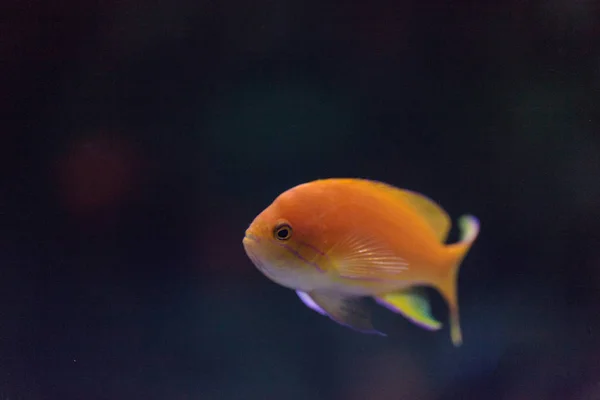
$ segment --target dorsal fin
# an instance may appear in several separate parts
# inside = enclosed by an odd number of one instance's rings
[[[441,243],[445,242],[449,231],[451,227],[451,220],[447,213],[436,203],[432,200],[416,192],[398,188],[382,182],[373,182],[391,195],[404,201],[411,205],[428,223],[435,233],[436,236]]]

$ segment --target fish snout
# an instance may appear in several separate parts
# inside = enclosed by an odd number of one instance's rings
[[[259,242],[259,239],[248,230],[247,230],[243,239],[242,242],[244,249],[247,254],[252,260],[253,262],[256,255],[256,247]]]
[[[247,231],[246,229],[245,235],[243,239],[243,242],[245,245],[253,242],[259,243],[260,241],[260,239],[248,229]]]

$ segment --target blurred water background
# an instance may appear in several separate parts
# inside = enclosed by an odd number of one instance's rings
[[[600,396],[600,10],[598,2],[581,0],[479,2],[228,0],[75,1],[5,0],[0,7],[0,104],[3,115],[0,142],[0,400],[238,399],[383,400],[525,399],[598,400]],[[368,177],[427,194],[445,207],[454,220],[467,211],[482,219],[482,233],[461,268],[459,287],[464,346],[453,349],[447,330],[432,334],[381,308],[375,311],[375,324],[391,335],[387,338],[356,334],[305,308],[293,292],[271,283],[256,270],[242,251],[241,240],[246,226],[279,193],[303,181],[332,176]],[[446,321],[445,303],[434,295],[434,314]]]

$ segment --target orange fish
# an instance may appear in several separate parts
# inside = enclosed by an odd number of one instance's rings
[[[259,270],[271,280],[285,287],[295,290],[305,305],[341,324],[361,332],[383,334],[373,328],[369,309],[360,299],[371,296],[380,304],[403,315],[416,324],[430,330],[439,330],[442,324],[432,316],[429,301],[421,287],[429,286],[438,290],[448,304],[451,338],[454,345],[459,346],[462,342],[457,295],[457,277],[460,264],[479,233],[479,221],[473,216],[462,216],[459,221],[461,236],[458,243],[444,244],[451,226],[451,220],[444,210],[431,200],[417,193],[396,188],[387,184],[363,179],[323,179],[299,185],[279,195],[270,206],[257,216],[246,231],[243,243],[246,253]]]

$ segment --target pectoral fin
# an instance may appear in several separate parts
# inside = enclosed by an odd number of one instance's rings
[[[330,258],[337,261],[336,266],[338,272],[340,276],[348,279],[361,280],[367,280],[371,281],[397,279],[408,269],[408,262],[391,249],[389,245],[371,237],[366,237],[355,232],[348,234],[339,242],[334,245],[328,254]]]
[[[403,291],[388,294],[376,297],[376,301],[393,311],[403,315],[412,322],[428,330],[439,330],[442,324],[432,317],[429,301],[423,289],[411,288]]]
[[[333,292],[316,292],[314,291],[309,294],[309,298],[315,303],[317,307],[333,320],[338,323],[354,330],[365,333],[379,334],[385,336],[382,332],[375,330],[371,322],[371,317],[370,312],[366,305],[361,302],[361,298],[348,296]],[[314,308],[307,304],[311,308],[319,312],[316,307]]]

